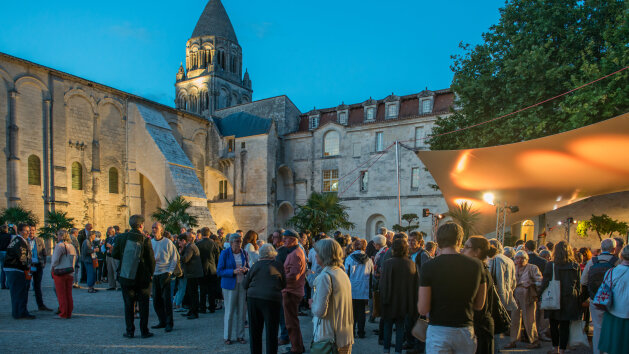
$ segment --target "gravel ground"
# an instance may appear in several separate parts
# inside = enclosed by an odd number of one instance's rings
[[[155,336],[148,339],[135,338],[130,340],[121,336],[125,329],[122,296],[120,291],[105,291],[106,283],[96,287],[102,290],[94,294],[89,294],[86,289],[73,289],[74,305],[73,319],[68,320],[60,319],[51,312],[38,312],[33,292],[29,290],[29,310],[37,316],[37,320],[14,320],[10,313],[10,297],[8,289],[0,291],[0,339],[0,351],[15,353],[86,353],[91,352],[114,353],[132,353],[141,352],[164,353],[173,351],[227,353],[249,353],[249,345],[235,344],[228,346],[224,344],[222,339],[223,325],[223,310],[211,314],[201,314],[199,320],[187,320],[175,313],[175,326],[173,332],[167,334],[162,330],[152,330]],[[377,328],[377,324],[367,323],[367,338],[357,339],[353,349],[353,353],[381,353],[383,348],[377,345],[377,336],[371,331]],[[49,308],[57,308],[57,303],[50,276],[44,276],[43,284],[44,302]],[[310,343],[312,336],[312,322],[310,317],[300,317],[304,343]],[[545,342],[540,350],[531,351],[521,348],[500,352],[511,353],[529,352],[534,353],[545,353],[551,349],[549,343]],[[158,321],[151,306],[148,325],[154,325]],[[497,338],[496,348],[501,348],[508,343],[508,339]],[[580,348],[575,353],[591,353],[590,349]],[[139,325],[136,319],[136,335],[139,335]],[[289,347],[282,347],[279,352],[283,352]]]

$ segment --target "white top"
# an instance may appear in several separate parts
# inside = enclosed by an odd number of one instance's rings
[[[258,261],[259,257],[259,251],[255,249],[255,247],[250,243],[248,243],[244,248],[247,253],[249,256],[249,265],[252,266]]]
[[[326,266],[313,283],[315,283],[312,307],[314,330],[314,342],[318,342],[333,339],[335,340],[337,347],[341,348],[354,343],[353,330],[353,312],[351,294],[351,285],[348,277],[343,269],[337,267],[331,268]]]
[[[603,281],[608,284],[612,283],[612,305],[609,311],[614,316],[625,319],[629,319],[629,265],[621,264],[607,272]]]
[[[155,262],[156,262],[155,267],[154,275],[157,275],[167,273],[173,273],[179,260],[180,256],[173,243],[173,242],[166,238],[162,238],[162,239],[158,241],[154,239],[151,240],[152,247],[154,252]]]
[[[236,268],[239,268],[243,266],[242,261],[241,253],[237,254],[234,254],[235,264],[236,264]],[[244,276],[242,273],[238,273],[240,274],[237,274],[237,283],[241,283],[244,278]]]

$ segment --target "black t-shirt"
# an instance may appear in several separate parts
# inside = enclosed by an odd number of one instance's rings
[[[482,265],[480,261],[460,254],[445,254],[425,263],[421,268],[420,287],[431,287],[430,324],[449,327],[472,327],[474,315],[473,303],[480,284],[486,279],[481,279]]]

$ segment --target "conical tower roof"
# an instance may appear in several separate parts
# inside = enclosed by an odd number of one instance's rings
[[[191,37],[194,38],[204,36],[215,36],[224,38],[234,42],[238,43],[236,35],[228,15],[221,1],[222,0],[209,0],[204,10],[199,19]]]

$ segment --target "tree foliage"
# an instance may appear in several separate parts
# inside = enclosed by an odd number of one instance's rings
[[[472,209],[472,204],[467,202],[463,202],[450,209],[445,215],[450,217],[452,221],[462,227],[464,233],[464,237],[463,241],[467,240],[469,236],[477,232],[475,227],[480,218],[480,212],[476,209]]]
[[[403,226],[398,224],[393,225],[392,228],[395,232],[403,232],[408,233],[415,230],[419,227],[419,223],[415,223],[418,219],[419,221],[419,216],[417,214],[411,213],[407,213],[409,214],[402,214],[401,219],[407,222],[407,226]]]
[[[629,65],[629,20],[629,1],[576,1],[508,0],[500,12],[500,21],[483,34],[483,43],[473,47],[466,44],[459,45],[464,53],[452,56],[454,77],[452,85],[460,109],[450,116],[438,119],[429,142],[432,150],[475,148],[523,141],[550,135],[592,124],[629,111],[629,69],[570,94],[500,120],[467,130],[443,136],[437,135],[482,122],[516,111],[560,94],[625,67]]]
[[[74,218],[68,217],[67,212],[47,211],[45,218],[45,226],[39,229],[39,236],[46,239],[55,239],[56,235],[58,231],[63,229],[68,230],[74,227]]]
[[[602,241],[602,236],[611,237],[616,232],[622,235],[626,235],[629,230],[629,226],[628,223],[619,221],[612,218],[605,214],[599,215],[601,216],[594,215],[588,220],[579,221],[576,232],[581,238],[588,238],[588,231],[594,231],[597,235],[600,241]]]
[[[8,208],[2,210],[0,214],[0,224],[20,224],[37,225],[38,219],[31,211],[24,208],[20,205]]]
[[[349,221],[349,217],[347,211],[348,208],[341,203],[336,193],[315,193],[311,194],[305,205],[298,205],[296,213],[292,218],[288,220],[288,224],[300,230],[310,230],[314,236],[320,232],[326,233],[338,229],[353,229],[356,225]]]
[[[198,221],[197,217],[192,215],[187,212],[187,209],[193,206],[191,202],[185,200],[182,196],[179,196],[171,201],[166,198],[167,205],[166,208],[159,208],[151,215],[152,219],[163,224],[165,230],[174,235],[178,235],[182,227],[193,228],[198,226]]]

